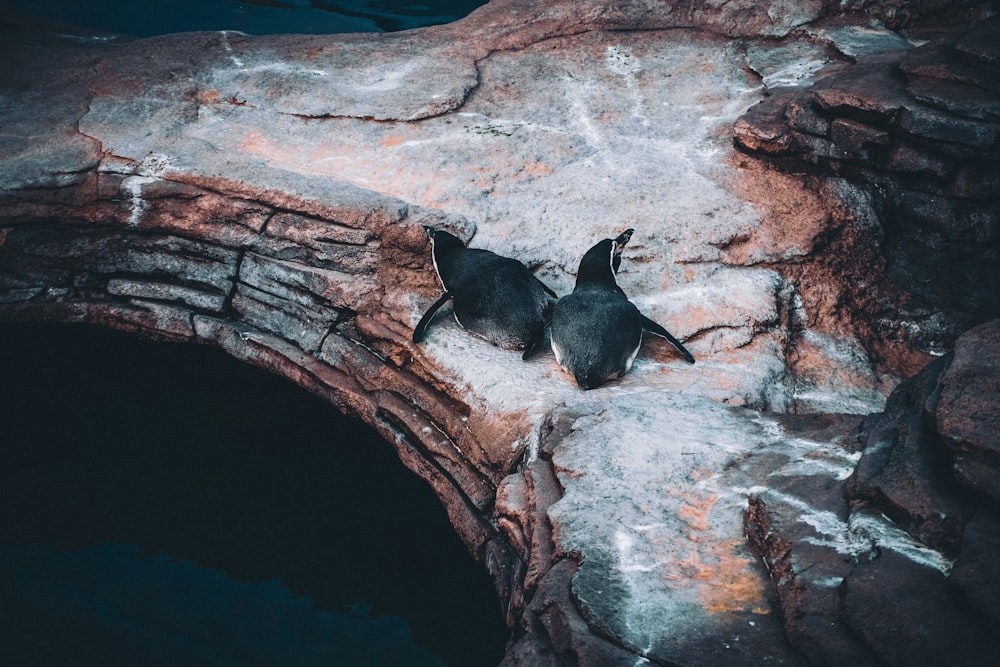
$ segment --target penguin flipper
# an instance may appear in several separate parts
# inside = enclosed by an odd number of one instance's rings
[[[536,277],[535,278],[541,286],[545,292],[549,295],[554,299],[558,300],[559,298],[557,294],[543,282]]]
[[[414,343],[421,343],[425,339],[427,330],[437,311],[452,298],[452,294],[446,291],[434,304],[432,304],[424,314],[413,331],[412,339]]]
[[[543,327],[540,335],[535,339],[528,342],[522,356],[522,361],[527,361],[530,357],[540,345],[544,344],[545,340],[545,331],[550,328],[551,322],[552,308],[548,308],[543,318]]]
[[[640,314],[643,330],[666,339],[669,342],[682,354],[689,363],[695,363],[695,359],[683,345],[663,327],[654,321],[645,316]]]

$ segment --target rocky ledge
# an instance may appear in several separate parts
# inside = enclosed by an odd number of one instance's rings
[[[512,633],[506,665],[593,664],[940,664],[945,655],[984,665],[996,653],[998,574],[990,558],[997,512],[997,323],[998,311],[996,281],[995,89],[976,85],[986,103],[956,105],[950,80],[920,54],[947,53],[966,85],[995,75],[996,56],[974,31],[996,8],[990,3],[885,2],[877,15],[851,3],[621,3],[495,0],[459,23],[398,34],[254,37],[232,32],[183,34],[134,41],[4,17],[0,189],[0,318],[94,323],[173,340],[211,344],[301,384],[378,429],[439,496],[471,553],[493,572]],[[411,329],[438,292],[423,225],[442,226],[481,247],[519,258],[560,294],[570,291],[578,258],[594,242],[634,226],[619,282],[641,309],[681,338],[699,361],[691,367],[658,341],[646,341],[630,375],[599,390],[580,392],[545,353],[528,362],[470,336],[441,316],[423,345],[410,342]],[[890,75],[901,101],[886,113],[849,94],[870,69]],[[962,277],[958,281],[928,280],[914,268],[929,265]],[[933,135],[944,124],[966,139]]]

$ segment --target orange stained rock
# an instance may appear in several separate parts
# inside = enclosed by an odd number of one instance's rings
[[[515,179],[527,177],[534,177],[547,174],[553,171],[551,167],[535,162],[537,163],[525,164],[512,175]]]
[[[665,580],[693,588],[704,609],[710,613],[768,613],[765,597],[765,587],[759,573],[752,567],[753,561],[740,553],[742,541],[734,538],[722,538],[713,531],[710,516],[720,498],[720,494],[694,489],[671,489],[669,494],[681,501],[676,515],[692,529],[689,537],[690,551],[686,558],[679,558],[668,565],[669,571],[662,574]],[[691,472],[691,478],[696,481],[711,477],[713,473],[704,467]]]
[[[219,91],[214,89],[198,89],[194,95],[194,98],[197,103],[206,105],[219,104],[221,101],[221,95]]]
[[[405,135],[399,134],[392,134],[383,138],[381,143],[383,147],[387,148],[396,146],[402,144],[406,139]]]
[[[240,149],[248,153],[255,154],[264,154],[269,153],[270,143],[262,134],[259,130],[255,129],[247,133],[240,142]]]
[[[712,585],[702,591],[702,600],[706,609],[712,613],[751,611],[755,613],[767,613],[763,604],[765,589],[762,579],[750,566],[753,561],[737,554],[741,542],[734,540],[729,541],[716,543],[715,550],[718,561],[712,572]]]
[[[735,539],[722,540],[706,540],[698,542],[692,549],[687,559],[679,560],[674,563],[673,571],[662,575],[664,579],[677,583],[685,583],[694,589],[703,608],[711,614],[726,613],[749,613],[764,614],[769,613],[765,601],[765,586],[760,576],[751,566],[753,561],[739,554],[741,542]]]
[[[682,504],[678,511],[678,516],[695,531],[704,531],[710,529],[710,524],[707,516],[718,499],[718,495],[713,495],[694,504]]]

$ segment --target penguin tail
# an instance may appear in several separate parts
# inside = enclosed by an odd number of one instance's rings
[[[695,363],[695,359],[687,349],[672,335],[663,327],[654,321],[645,316],[640,314],[642,321],[642,329],[665,339],[673,345],[684,357],[690,363]]]
[[[445,303],[452,298],[451,292],[445,292],[424,314],[413,331],[412,339],[414,343],[420,343],[425,340],[427,330],[437,312]]]

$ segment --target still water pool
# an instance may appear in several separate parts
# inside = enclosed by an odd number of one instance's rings
[[[480,0],[427,0],[420,2],[388,0],[156,0],[145,2],[130,0],[0,0],[0,11],[15,11],[47,19],[138,37],[178,32],[210,30],[237,30],[251,34],[302,33],[389,32],[451,22],[463,17],[487,2]]]
[[[208,345],[152,343],[102,330],[5,324],[0,333],[0,665],[164,665],[487,666],[499,663],[508,636],[490,576],[467,554],[431,488],[403,467],[389,444],[370,429],[289,382],[238,362]]]

